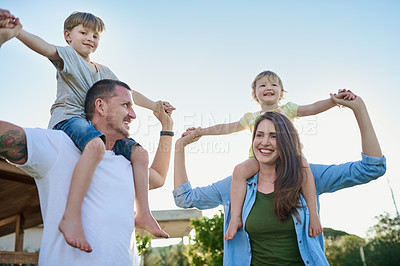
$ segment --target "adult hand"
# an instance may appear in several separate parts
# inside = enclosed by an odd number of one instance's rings
[[[353,110],[359,109],[358,108],[362,105],[364,105],[364,103],[361,97],[356,95],[350,91],[351,94],[354,95],[354,99],[353,100],[349,100],[348,98],[348,94],[346,93],[340,92],[337,94],[330,94],[332,101],[339,105],[345,106]]]
[[[182,147],[184,147],[189,144],[198,141],[201,137],[200,130],[201,132],[201,127],[197,127],[199,128],[191,128],[187,130],[187,131],[183,133],[181,138],[177,140],[176,144],[178,144]]]
[[[153,111],[153,113],[161,123],[162,127],[162,131],[171,131],[173,127],[173,121],[171,116],[167,114],[165,110],[164,109],[163,103],[162,101],[158,101],[157,104],[157,110],[155,111]]]
[[[177,109],[176,108],[172,106],[169,102],[163,101],[162,100],[163,107],[166,113],[171,116],[173,111]]]

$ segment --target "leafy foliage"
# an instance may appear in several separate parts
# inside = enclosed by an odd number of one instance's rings
[[[360,246],[364,246],[366,242],[364,239],[359,237],[355,235],[351,235],[345,232],[336,230],[329,228],[324,228],[325,242],[325,253],[329,263],[333,266],[334,265],[346,266],[347,265],[362,265],[362,261],[360,255]]]
[[[191,242],[188,246],[188,253],[189,261],[190,265],[201,265],[218,266],[223,264],[223,232],[224,218],[221,210],[216,214],[211,218],[203,217],[198,219],[192,220],[192,224],[195,230],[195,235]]]
[[[183,253],[185,246],[182,246],[182,243],[177,245],[173,245],[165,247],[152,248],[144,254],[146,255],[142,257],[143,261],[143,265],[150,266],[189,266],[188,259]]]
[[[398,218],[390,218],[389,213],[385,213],[376,217],[379,222],[371,228],[368,233],[370,238],[366,246],[365,253],[367,263],[369,266],[382,265],[388,266],[393,265],[399,265],[400,255],[400,222]]]
[[[136,243],[138,251],[139,256],[143,256],[150,248],[151,244],[152,236],[151,234],[141,235],[140,234],[136,234]]]
[[[366,240],[357,236],[347,234],[347,233],[330,229],[326,232],[324,228],[324,235],[326,235],[325,244],[325,253],[329,262],[332,266],[363,265],[360,253],[360,247],[362,247],[365,255],[366,264],[369,266],[384,266],[399,265],[400,253],[400,224],[398,218],[390,218],[389,214],[385,213],[377,217],[378,223],[369,229],[369,238]]]

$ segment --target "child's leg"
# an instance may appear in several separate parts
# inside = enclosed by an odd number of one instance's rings
[[[302,185],[302,193],[307,203],[310,215],[309,229],[308,233],[310,237],[314,237],[319,235],[323,232],[322,227],[318,214],[318,210],[316,196],[316,191],[314,178],[308,163],[304,157],[302,159],[302,167],[304,168],[303,172],[304,176],[304,181]]]
[[[59,225],[59,229],[63,234],[68,244],[87,252],[93,251],[84,234],[81,219],[81,209],[83,201],[91,183],[96,168],[104,156],[105,150],[105,146],[103,141],[98,137],[89,141],[86,145],[79,160],[76,165],[72,176],[69,193],[68,195],[66,208],[62,219]]]
[[[148,166],[149,162],[148,155],[147,151],[139,145],[135,145],[131,152],[131,161],[133,169],[134,176],[136,208],[135,223],[135,227],[144,229],[149,232],[153,235],[157,237],[163,237],[168,238],[169,236],[166,232],[161,229],[158,223],[154,218],[151,213],[149,206],[148,199],[148,192],[149,188],[148,181]]]
[[[231,219],[226,233],[224,237],[226,241],[233,239],[236,234],[237,230],[243,226],[242,219],[242,208],[244,203],[246,192],[246,180],[251,177],[255,175],[259,170],[259,165],[258,161],[254,158],[249,158],[249,159],[241,163],[235,167],[233,172],[232,179],[230,198],[231,198]]]

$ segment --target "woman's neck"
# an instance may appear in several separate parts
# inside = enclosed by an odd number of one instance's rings
[[[276,179],[276,172],[275,165],[268,165],[260,164],[260,168],[259,172],[258,179],[268,183],[274,183]]]

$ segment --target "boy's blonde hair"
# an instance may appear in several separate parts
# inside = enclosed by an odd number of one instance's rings
[[[284,98],[284,93],[286,92],[283,87],[283,84],[279,76],[275,73],[271,71],[264,71],[262,72],[256,76],[252,83],[251,88],[252,86],[252,95],[256,102],[257,100],[258,104],[259,102],[256,96],[256,82],[262,78],[265,77],[267,77],[270,82],[277,83],[279,87],[280,87],[282,91],[280,96],[279,101]]]
[[[105,31],[105,25],[103,21],[98,17],[90,13],[80,12],[74,12],[65,20],[64,25],[64,30],[72,31],[72,29],[79,25],[81,25],[86,28],[90,29],[96,32],[101,33]]]

